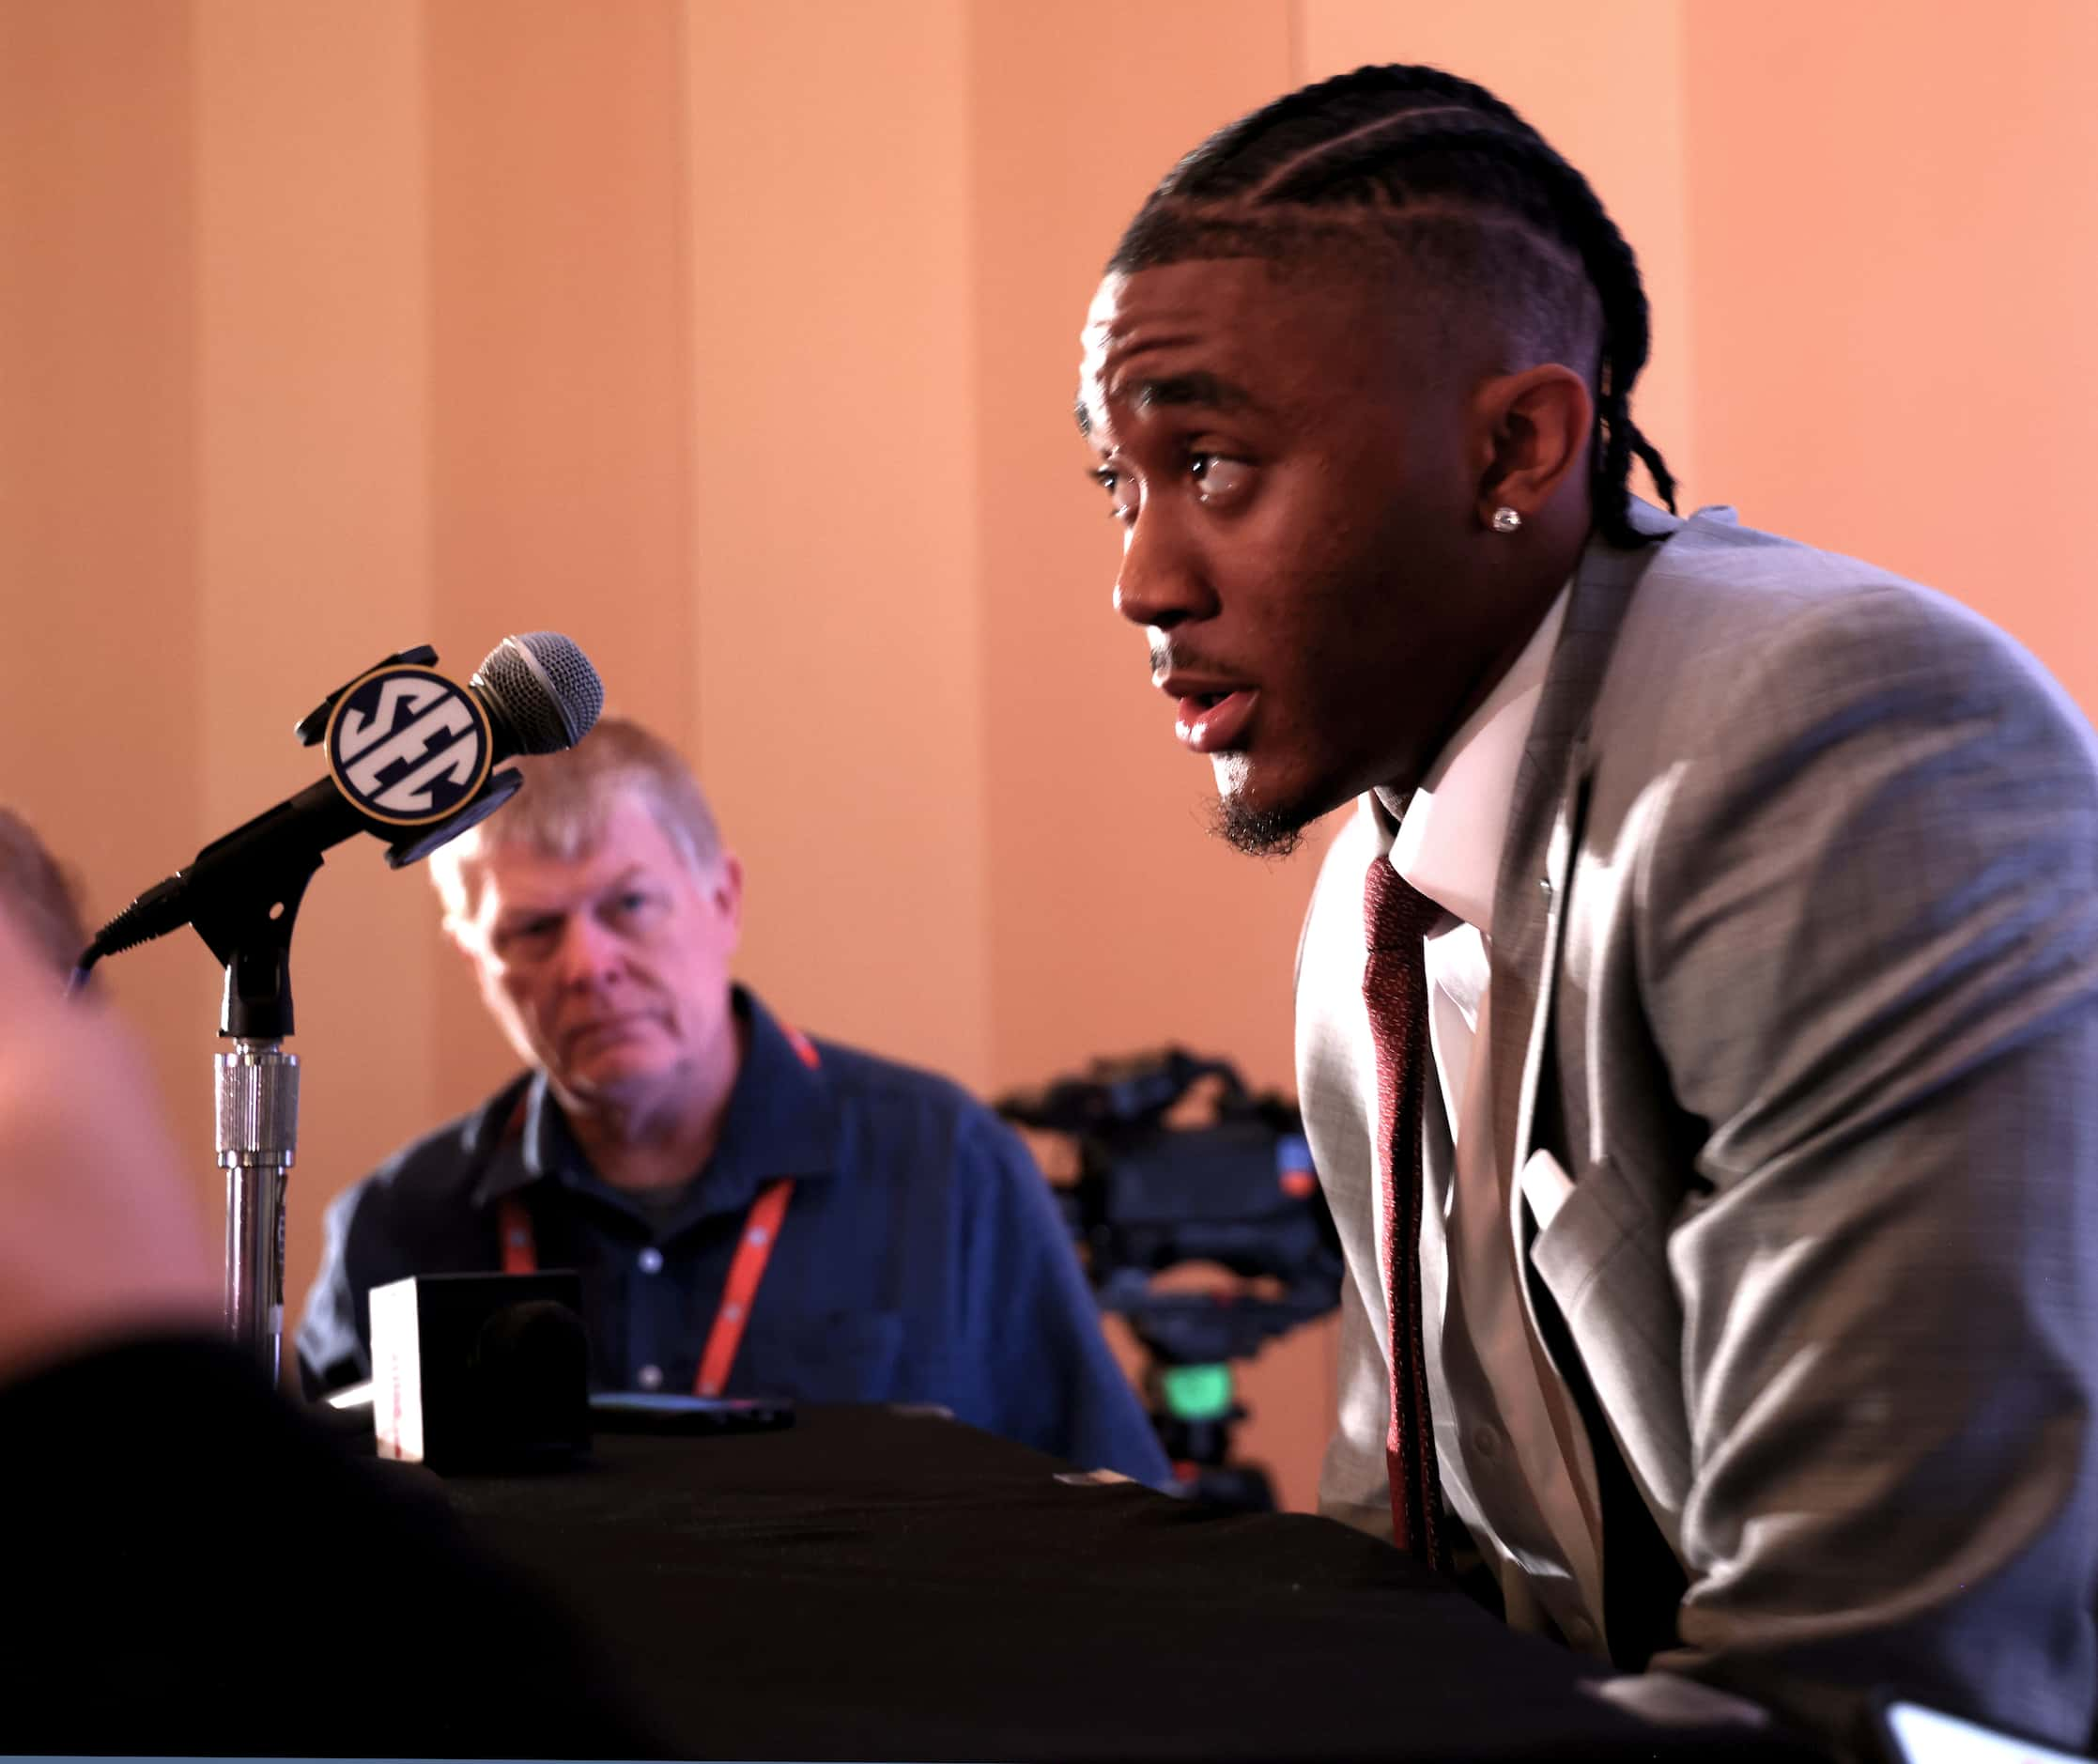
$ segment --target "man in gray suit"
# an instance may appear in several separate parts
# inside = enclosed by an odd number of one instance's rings
[[[1218,133],[1176,167],[1128,228],[1088,317],[1080,411],[1125,541],[1117,606],[1147,634],[1184,745],[1212,760],[1223,834],[1248,851],[1284,851],[1314,818],[1359,797],[1325,864],[1299,952],[1299,1069],[1309,1132],[1347,1249],[1340,1421],[1321,1486],[1325,1509],[1486,1583],[1513,1621],[1618,1663],[1712,1679],[1848,1746],[1875,1684],[2062,1742],[2090,1739],[2098,1689],[2098,757],[2089,727],[2030,657],[1957,605],[1867,566],[1743,530],[1722,510],[1678,521],[1627,493],[1635,456],[1671,503],[1674,485],[1627,410],[1648,338],[1637,262],[1581,176],[1490,94],[1428,69],[1368,69],[1285,98]]]

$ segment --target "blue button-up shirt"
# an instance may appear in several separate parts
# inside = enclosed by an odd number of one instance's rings
[[[478,1110],[409,1145],[329,1206],[322,1262],[297,1335],[302,1374],[311,1391],[369,1376],[369,1289],[410,1275],[499,1270],[501,1201],[514,1195],[529,1213],[540,1267],[578,1270],[595,1386],[690,1391],[751,1201],[776,1177],[796,1181],[724,1394],[788,1396],[807,1402],[900,1401],[944,1403],[963,1420],[1087,1466],[1106,1466],[1156,1484],[1170,1475],[1152,1428],[1102,1337],[1097,1310],[1047,1187],[1021,1141],[999,1119],[948,1080],[825,1042],[811,1069],[760,1002],[737,989],[748,1045],[714,1153],[659,1228],[641,1205],[594,1174],[540,1074],[517,1080]]]

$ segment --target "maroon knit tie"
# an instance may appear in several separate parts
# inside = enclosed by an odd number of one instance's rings
[[[1421,1276],[1423,1090],[1430,1065],[1424,937],[1443,911],[1402,878],[1384,856],[1372,861],[1365,881],[1365,923],[1368,952],[1363,985],[1375,1050],[1380,1119],[1378,1148],[1390,1278],[1391,1413],[1387,1442],[1387,1464],[1396,1546],[1433,1568],[1447,1569],[1442,1512],[1423,1341]]]

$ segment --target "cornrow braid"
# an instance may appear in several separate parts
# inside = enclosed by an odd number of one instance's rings
[[[1191,257],[1257,255],[1283,261],[1312,248],[1396,246],[1442,286],[1495,302],[1541,347],[1575,353],[1577,338],[1592,338],[1597,412],[1590,474],[1595,521],[1606,539],[1627,546],[1646,542],[1630,521],[1629,463],[1638,457],[1673,510],[1676,487],[1662,456],[1630,419],[1629,395],[1650,350],[1650,311],[1635,255],[1585,179],[1513,109],[1480,86],[1431,68],[1400,65],[1363,68],[1289,94],[1215,133],[1169,171],[1127,229],[1108,267],[1122,271]]]

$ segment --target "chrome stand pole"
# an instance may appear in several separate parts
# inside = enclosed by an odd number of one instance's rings
[[[218,1161],[226,1172],[224,1322],[229,1338],[255,1355],[275,1385],[281,1374],[285,1181],[296,1152],[299,1080],[299,1058],[284,1053],[281,1040],[239,1038],[231,1051],[214,1057]]]

